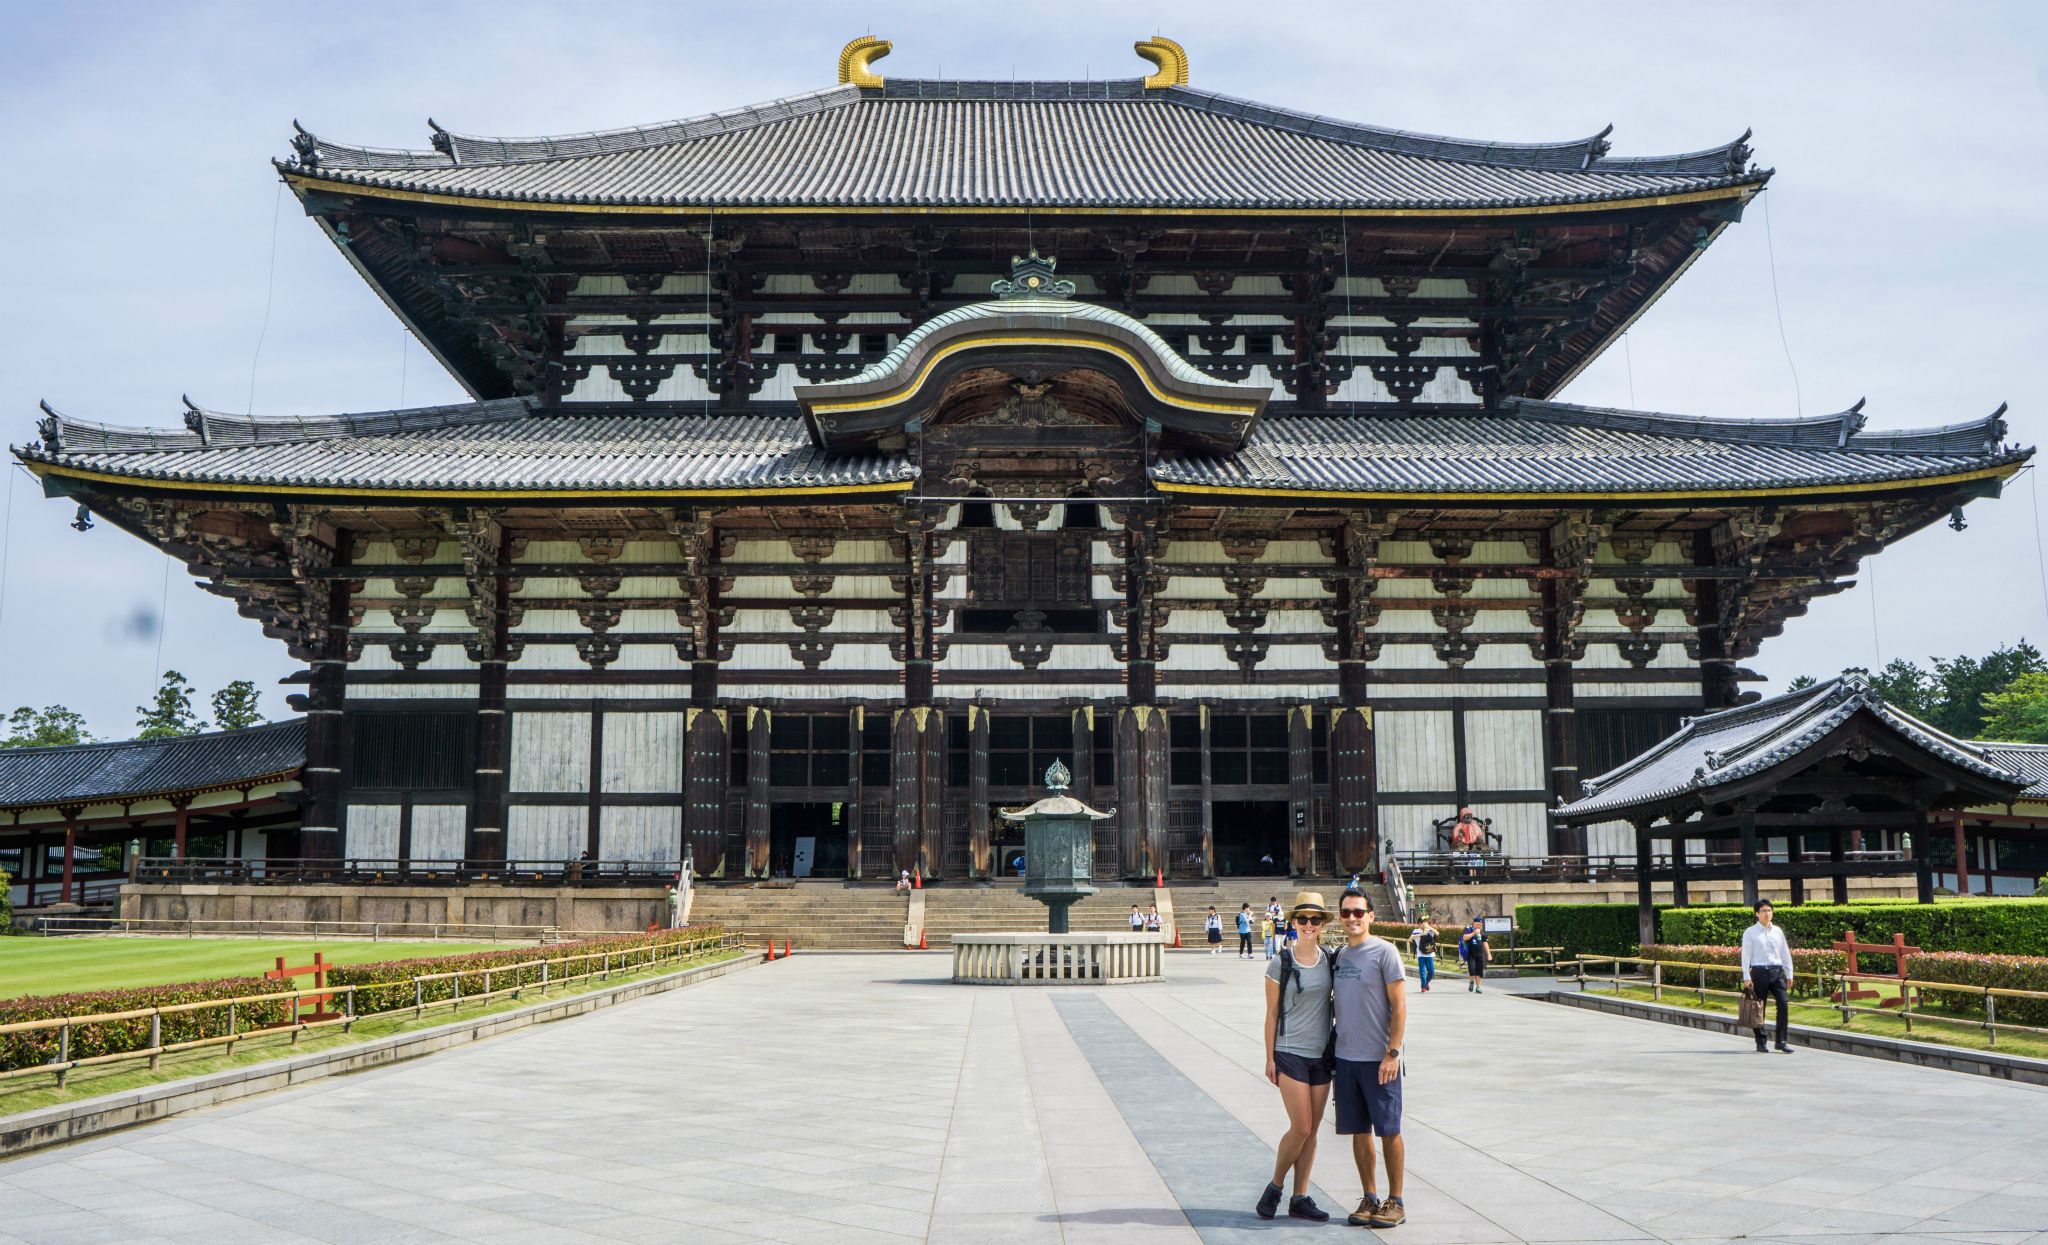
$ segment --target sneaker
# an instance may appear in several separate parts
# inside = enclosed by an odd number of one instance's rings
[[[1327,1222],[1330,1217],[1329,1213],[1324,1211],[1314,1202],[1313,1198],[1307,1195],[1297,1195],[1290,1198],[1288,1214],[1290,1218],[1302,1219],[1319,1223]]]
[[[1354,1226],[1366,1226],[1379,1214],[1381,1206],[1380,1200],[1373,1194],[1368,1192],[1362,1199],[1357,1209],[1347,1217],[1347,1223]]]
[[[1401,1198],[1389,1197],[1367,1221],[1367,1226],[1376,1229],[1398,1226],[1405,1222],[1405,1208]]]
[[[1256,1213],[1260,1218],[1269,1220],[1274,1218],[1283,1194],[1282,1188],[1278,1185],[1268,1183],[1255,1208]]]

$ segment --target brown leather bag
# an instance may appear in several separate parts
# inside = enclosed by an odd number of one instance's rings
[[[1765,1023],[1765,1010],[1763,1000],[1745,988],[1739,1007],[1737,1020],[1739,1027],[1749,1029],[1761,1029]]]

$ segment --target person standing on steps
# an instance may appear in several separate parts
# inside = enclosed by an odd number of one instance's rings
[[[1252,959],[1252,941],[1253,923],[1248,901],[1242,905],[1236,917],[1236,924],[1239,941],[1239,954],[1241,958]]]
[[[1468,977],[1468,992],[1481,993],[1489,958],[1490,949],[1487,943],[1482,921],[1476,916],[1461,934],[1461,958],[1465,961]]]
[[[1296,896],[1290,919],[1302,935],[1267,966],[1265,985],[1266,1012],[1264,1029],[1267,1079],[1279,1089],[1290,1124],[1278,1146],[1273,1176],[1254,1209],[1261,1219],[1274,1219],[1291,1171],[1294,1187],[1287,1215],[1321,1224],[1330,1217],[1308,1196],[1317,1138],[1329,1096],[1334,1061],[1331,989],[1335,956],[1323,950],[1317,938],[1330,916],[1320,893],[1303,891]]]
[[[1411,946],[1417,962],[1420,992],[1429,992],[1435,972],[1435,959],[1438,935],[1430,919],[1426,915],[1411,935]]]
[[[1784,931],[1774,925],[1774,909],[1769,900],[1759,900],[1754,908],[1756,921],[1742,935],[1740,960],[1745,992],[1760,1000],[1771,998],[1776,1002],[1775,1049],[1781,1053],[1793,1053],[1789,1043],[1789,989],[1793,976],[1793,959]],[[1766,1030],[1760,1026],[1754,1030],[1757,1053],[1767,1053]]]
[[[1215,907],[1210,905],[1205,918],[1205,930],[1212,955],[1220,954],[1222,939],[1222,920]]]
[[[1361,891],[1347,889],[1340,899],[1338,914],[1345,942],[1332,956],[1333,1017],[1335,1030],[1333,1095],[1336,1107],[1336,1133],[1349,1136],[1364,1196],[1347,1223],[1379,1229],[1404,1224],[1405,1145],[1400,1131],[1403,1105],[1401,1050],[1406,1024],[1405,968],[1393,943],[1371,936],[1372,903]],[[1373,1137],[1378,1135],[1387,1173],[1388,1197],[1378,1198]]]

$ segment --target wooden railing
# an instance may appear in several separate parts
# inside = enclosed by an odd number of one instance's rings
[[[295,1045],[303,1032],[339,1025],[345,1033],[361,1018],[410,1010],[417,1017],[442,1006],[452,1008],[535,989],[544,995],[552,988],[644,969],[661,964],[744,950],[745,935],[724,931],[661,943],[414,976],[398,981],[360,985],[328,985],[106,1013],[91,1013],[0,1024],[0,1035],[57,1031],[58,1054],[49,1061],[0,1070],[0,1081],[51,1073],[60,1088],[75,1069],[144,1058],[155,1071],[166,1054],[223,1044],[231,1054],[236,1042],[287,1033]],[[127,1050],[80,1058],[71,1057],[74,1031],[85,1026],[145,1020],[149,1020],[148,1044]],[[288,1002],[288,1014],[297,1016],[300,1002],[318,997],[340,1002],[340,1012],[331,1018],[243,1027],[241,1011],[253,1003]],[[165,1016],[217,1011],[225,1016],[225,1032],[173,1043],[162,1041]],[[448,997],[431,999],[426,996],[440,982],[451,983]],[[581,972],[566,971],[579,964]]]
[[[1989,1045],[1995,1045],[1998,1029],[2048,1034],[2047,1028],[1997,1020],[1997,1002],[2000,998],[2048,1001],[2048,992],[1928,981],[1893,976],[1840,972],[1824,976],[1818,1001],[1800,1005],[1826,1008],[1840,1013],[1844,1028],[1859,1014],[1901,1018],[1906,1033],[1911,1034],[1914,1020],[1962,1026],[1984,1030]],[[1590,983],[1603,984],[1600,976],[1587,976],[1588,965],[1607,964],[1612,970],[1604,980],[1618,996],[1624,987],[1649,988],[1653,1000],[1662,1002],[1666,989],[1695,996],[1702,1006],[1710,996],[1733,999],[1742,998],[1740,966],[1616,956],[1575,956],[1575,981],[1583,993]],[[1925,1010],[1918,1006],[1919,997],[1929,991],[1979,1000],[1982,1005],[1982,1019]],[[1876,983],[1900,988],[1899,1004],[1876,1007],[1863,1006],[1851,1001],[1861,993],[1853,989],[1859,983]],[[1708,974],[1732,974],[1738,979],[1734,990],[1708,986]],[[1667,970],[1682,970],[1695,974],[1695,983],[1676,986],[1668,980]],[[1632,980],[1623,981],[1623,965],[1648,966],[1647,972],[1631,973]]]

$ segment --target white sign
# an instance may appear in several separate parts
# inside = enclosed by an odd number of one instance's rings
[[[1503,933],[1512,933],[1514,928],[1513,918],[1505,916],[1488,916],[1483,918],[1483,923],[1484,932],[1488,934]]]
[[[795,838],[792,872],[794,877],[802,878],[811,876],[815,858],[816,838],[807,836]]]

